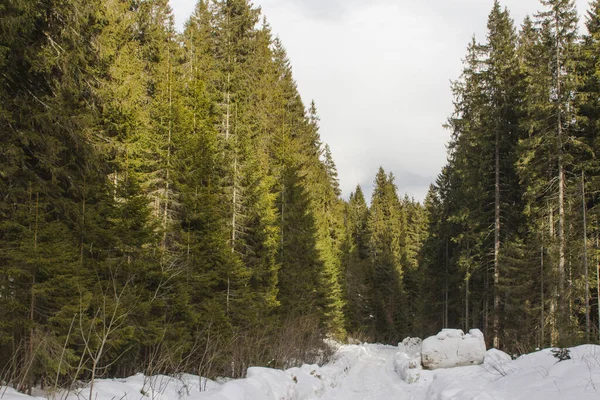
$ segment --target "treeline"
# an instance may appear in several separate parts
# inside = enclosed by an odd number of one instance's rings
[[[422,328],[418,313],[422,310],[420,291],[425,290],[420,251],[427,237],[428,218],[423,206],[408,197],[399,198],[393,174],[387,174],[381,167],[376,175],[370,207],[366,204],[363,192],[359,185],[350,196],[345,205],[346,210],[344,215],[346,232],[342,244],[342,260],[345,289],[347,330],[354,339],[395,344],[407,336],[419,334]]]
[[[391,175],[379,171],[370,211],[359,187],[347,204],[341,198],[336,169],[329,148],[321,142],[315,103],[306,108],[299,95],[285,51],[258,9],[248,0],[200,0],[182,33],[176,33],[168,0],[12,0],[0,2],[0,355],[0,382],[27,391],[37,384],[47,388],[71,387],[81,380],[93,380],[100,376],[191,372],[206,376],[243,376],[248,365],[288,366],[301,362],[320,362],[328,355],[322,338],[344,339],[348,336],[398,341],[410,328],[406,323],[414,313],[418,250],[426,228],[423,207],[409,199],[399,200]]]
[[[430,218],[429,237],[423,248],[424,268],[429,284],[425,326],[480,327],[488,336],[490,344],[515,351],[526,351],[536,347],[566,345],[595,340],[598,336],[598,310],[596,282],[598,266],[598,238],[600,230],[600,163],[597,156],[600,152],[600,1],[591,2],[586,21],[588,34],[578,35],[578,14],[573,0],[542,0],[543,11],[524,20],[520,30],[516,30],[508,11],[495,2],[488,20],[487,38],[483,44],[474,40],[469,44],[461,78],[453,84],[454,112],[446,124],[452,133],[448,162],[426,198],[426,208]]]
[[[261,17],[260,10],[244,0],[200,1],[181,35],[175,31],[168,0],[3,1],[1,6],[0,179],[0,362],[3,379],[25,389],[36,383],[63,385],[97,376],[168,373],[187,370],[205,375],[241,376],[249,365],[284,365],[295,360],[317,361],[320,339],[327,333],[340,337],[345,336],[338,244],[341,239],[343,207],[330,151],[320,142],[315,104],[306,110],[300,98],[284,48]]]

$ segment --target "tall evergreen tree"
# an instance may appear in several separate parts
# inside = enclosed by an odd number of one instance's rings
[[[507,10],[501,10],[499,2],[496,1],[489,17],[487,43],[484,48],[485,68],[484,77],[488,112],[486,124],[493,137],[494,161],[494,231],[493,258],[493,345],[499,348],[501,325],[501,294],[499,286],[501,271],[500,259],[502,242],[507,238],[516,235],[520,229],[521,213],[520,201],[522,194],[515,166],[517,153],[516,148],[520,137],[518,127],[521,108],[519,103],[522,96],[518,59],[516,51],[517,39],[514,27]]]
[[[538,41],[526,40],[533,47],[524,53],[538,58],[525,59],[525,65],[534,65],[530,68],[526,68],[526,73],[530,76],[526,99],[528,137],[523,143],[522,160],[523,170],[522,179],[529,182],[527,189],[529,198],[534,204],[533,209],[541,210],[549,219],[550,232],[547,237],[552,240],[550,247],[557,258],[552,261],[556,278],[551,296],[550,313],[556,319],[551,324],[551,343],[557,343],[561,337],[566,335],[569,322],[567,305],[570,301],[569,290],[566,286],[567,244],[567,201],[565,197],[567,186],[567,170],[571,169],[572,158],[567,143],[574,134],[573,95],[576,83],[574,67],[575,55],[575,43],[577,39],[577,15],[574,2],[561,0],[557,1],[541,1],[548,10],[538,15]],[[544,195],[549,190],[557,194],[554,202]],[[540,60],[547,61],[540,67]],[[547,204],[540,207],[540,201]]]
[[[400,262],[401,252],[400,240],[401,220],[401,210],[393,175],[387,175],[381,167],[375,178],[368,223],[369,238],[369,254],[373,269],[370,279],[371,290],[373,294],[373,304],[376,334],[376,339],[392,342],[400,340],[408,331],[406,306],[407,300],[403,282],[404,271]]]
[[[345,207],[345,214],[344,218],[346,230],[342,250],[342,261],[344,268],[344,291],[346,302],[344,313],[346,317],[346,328],[350,335],[357,334],[364,334],[373,335],[372,317],[372,294],[368,287],[369,276],[372,272],[368,249],[369,238],[367,228],[369,210],[361,186],[357,185],[355,192],[351,193]]]
[[[578,88],[577,109],[577,119],[578,127],[581,131],[581,139],[580,164],[586,179],[585,191],[590,194],[583,200],[589,209],[590,218],[593,228],[589,229],[597,235],[598,229],[598,197],[593,193],[597,192],[599,170],[595,157],[600,149],[597,132],[599,127],[599,112],[598,96],[600,89],[598,78],[598,71],[600,67],[598,55],[598,48],[600,36],[600,4],[596,1],[591,1],[586,20],[587,33],[583,38],[578,65],[578,74],[581,78]],[[595,326],[600,326],[598,320],[599,314],[596,310],[590,314]],[[583,271],[584,280],[589,275],[589,271]],[[587,296],[589,303],[589,290]],[[589,334],[589,326],[586,330]]]

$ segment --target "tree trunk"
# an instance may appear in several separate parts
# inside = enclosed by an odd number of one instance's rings
[[[171,75],[170,50],[168,53],[168,65],[167,69],[168,73],[167,78],[168,85],[169,105],[168,137],[167,144],[167,153],[165,177],[165,199],[163,217],[162,225],[163,231],[163,235],[161,247],[164,252],[166,250],[168,218],[170,189],[170,169],[171,153],[172,131],[172,88]]]
[[[598,331],[599,341],[600,339],[600,258],[598,255],[599,247],[599,236],[597,231],[596,234],[596,259],[597,269],[596,267],[597,273],[597,291],[598,297],[597,301],[598,305]]]
[[[589,279],[588,263],[587,250],[587,216],[585,194],[585,176],[582,170],[582,202],[583,224],[583,264],[584,268],[585,290],[585,302],[586,324],[586,342],[589,343],[591,326],[590,323]]]
[[[237,200],[238,195],[237,190],[237,154],[234,158],[233,185],[232,192],[232,225],[231,244],[231,248],[232,254],[235,250],[236,235],[237,223],[237,204],[238,198]]]
[[[444,297],[444,314],[443,327],[448,328],[448,311],[449,305],[448,307],[449,296],[448,267],[449,250],[448,247],[449,246],[448,242],[448,238],[446,236],[445,251],[445,283],[444,292],[445,290]]]
[[[83,268],[83,263],[84,241],[85,218],[86,208],[86,178],[84,175],[83,180],[83,188],[82,201],[81,210],[82,214],[81,218],[80,237],[80,264]]]
[[[550,346],[555,346],[558,341],[557,316],[558,288],[555,277],[554,276],[550,284],[552,288],[551,289],[551,295],[549,311],[550,321]],[[556,232],[554,228],[554,210],[550,206],[549,221],[549,225],[550,243],[553,243],[556,236]],[[554,245],[550,248],[554,251]],[[552,273],[555,269],[552,265]]]
[[[541,335],[539,346],[540,348],[544,348],[545,338],[545,317],[544,315],[545,311],[544,274],[544,248],[542,244],[540,254],[540,281],[541,283],[540,288],[541,302],[540,321],[540,325]]]
[[[469,267],[467,266],[466,278],[465,283],[465,332],[467,332],[469,328],[468,323],[469,325],[469,292],[470,276]]]
[[[230,129],[230,115],[231,117],[230,108],[231,95],[230,92],[230,85],[231,75],[232,74],[228,73],[227,78],[227,91],[225,95],[226,99],[226,105],[225,126],[225,139],[227,140],[229,139]]]
[[[558,305],[558,327],[559,339],[563,332],[565,317],[565,304],[568,299],[559,299],[561,293],[564,293],[565,287],[565,249],[566,245],[565,238],[565,208],[564,204],[565,190],[565,177],[562,150],[562,109],[561,104],[562,90],[560,74],[561,74],[560,49],[559,23],[557,15],[555,20],[556,24],[556,73],[557,103],[557,132],[558,172],[558,181],[559,185],[558,192],[559,224],[558,238],[559,242],[558,284],[556,292]]]
[[[494,296],[493,334],[493,347],[499,348],[499,321],[500,304],[499,281],[500,274],[499,267],[500,239],[500,156],[499,135],[499,131],[497,127],[495,137],[495,217],[494,240],[494,288],[493,290]]]

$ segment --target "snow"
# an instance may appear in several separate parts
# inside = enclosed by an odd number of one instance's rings
[[[395,369],[401,379],[402,379],[408,383],[415,383],[419,381],[421,374],[422,370],[420,354],[418,357],[412,357],[404,353],[400,352],[396,354],[395,361]]]
[[[451,368],[461,366],[478,365],[483,363],[486,351],[483,335],[479,329],[471,329],[466,336],[461,329],[443,329],[440,333],[424,340],[422,344],[421,353],[423,367],[431,370],[441,368]]]
[[[548,400],[561,400],[565,399],[582,400],[600,399],[600,346],[586,345],[570,349],[572,359],[560,362],[554,357],[549,349],[526,355],[512,361],[496,352],[491,353],[491,360],[481,366],[475,366],[435,371],[434,380],[428,390],[426,399],[435,400],[499,399]],[[501,368],[490,368],[493,364],[498,365],[498,361]]]
[[[512,358],[507,354],[499,350],[495,349],[491,349],[486,352],[483,364],[485,370],[491,373],[497,373],[503,375],[507,375],[513,372],[517,369],[516,365],[512,362]]]
[[[398,346],[398,352],[395,357],[395,370],[401,378],[408,383],[415,383],[419,381],[422,369],[421,360],[421,352],[422,340],[419,338],[414,338],[406,337]]]
[[[398,352],[398,347],[372,344],[366,344],[359,346],[344,346],[336,355],[336,359],[331,363],[321,368],[320,373],[326,383],[326,389],[323,393],[308,397],[300,400],[324,399],[331,400],[338,399],[342,400],[391,399],[420,399],[424,397],[414,397],[422,392],[428,381],[422,378],[415,384],[409,384],[400,379],[395,369],[395,357]]]
[[[400,344],[399,342],[398,348],[400,352],[405,353],[409,356],[412,357],[420,356],[421,354],[422,339],[416,338],[406,337]]]
[[[94,386],[93,400],[320,400],[406,399],[410,400],[600,400],[600,346],[586,345],[570,349],[571,360],[559,361],[549,349],[522,356],[515,360],[499,350],[491,349],[484,353],[484,362],[480,365],[421,371],[418,381],[409,384],[410,379],[402,379],[397,371],[398,359],[415,361],[417,347],[406,341],[397,347],[371,344],[341,346],[330,363],[324,366],[308,365],[283,371],[266,368],[250,367],[246,379],[216,382],[192,375],[146,377],[140,374],[124,379],[98,379]],[[3,400],[41,400],[17,393],[12,388],[0,388]],[[81,400],[89,398],[89,388],[84,388],[78,393],[57,393],[54,399]],[[444,332],[442,341],[463,339],[459,332]],[[477,338],[477,332],[471,332],[469,341]]]

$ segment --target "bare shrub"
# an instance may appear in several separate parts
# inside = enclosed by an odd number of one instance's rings
[[[285,321],[281,329],[276,336],[275,340],[270,346],[272,346],[274,366],[281,368],[288,368],[306,363],[322,365],[330,360],[334,350],[325,342],[325,338],[320,327],[319,319],[315,316],[308,315],[295,318],[291,318]]]
[[[67,349],[53,333],[38,327],[31,330],[28,338],[15,347],[11,358],[0,371],[0,382],[5,385],[14,387],[18,391],[30,394],[33,387],[38,385],[42,389],[47,389],[51,392],[56,391],[59,384],[59,376],[70,368],[69,364],[73,359],[72,352]]]
[[[369,343],[374,342],[374,338],[373,335],[366,330],[362,329],[364,330],[359,330],[352,333],[348,335],[347,342],[350,344],[354,344]]]
[[[278,326],[249,328],[226,334],[212,331],[209,327],[199,332],[200,338],[194,346],[193,362],[196,366],[194,372],[205,378],[213,378],[219,376],[225,376],[233,378],[242,378],[246,376],[247,369],[252,366],[258,366],[285,369],[295,366],[299,366],[305,363],[321,365],[329,361],[334,351],[327,343],[323,334],[319,319],[313,316],[304,316],[288,319]],[[205,386],[206,382],[201,383],[201,391]]]

